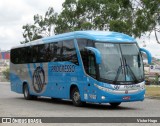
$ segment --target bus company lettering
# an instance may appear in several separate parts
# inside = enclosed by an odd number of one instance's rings
[[[51,71],[54,72],[75,72],[75,65],[53,65],[55,66],[51,66]]]
[[[124,88],[127,89],[135,89],[140,88],[140,85],[124,85]]]

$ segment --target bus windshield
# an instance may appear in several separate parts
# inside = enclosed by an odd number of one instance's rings
[[[97,42],[96,41],[95,46],[101,53],[102,57],[102,62],[99,66],[100,79],[102,80],[109,81],[116,84],[131,84],[139,82],[141,82],[144,80],[143,65],[142,58],[140,53],[136,44],[122,44],[104,43]]]

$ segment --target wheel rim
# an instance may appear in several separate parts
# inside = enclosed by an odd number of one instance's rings
[[[78,100],[79,102],[80,96],[79,92],[75,91],[77,92],[74,92],[73,97],[74,100],[77,104]]]

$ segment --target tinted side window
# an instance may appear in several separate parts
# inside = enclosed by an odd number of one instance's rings
[[[28,63],[32,62],[32,49],[31,48],[33,47],[28,46],[30,47],[24,47],[20,49],[18,49],[21,53],[20,57],[19,55],[20,62],[18,62],[22,64],[23,63]]]
[[[34,60],[30,61],[35,63],[36,62],[50,62],[51,58],[51,54],[50,45],[48,44],[40,44],[42,45],[37,45],[32,47],[32,59]]]
[[[96,78],[96,65],[95,58],[94,54],[91,53],[91,55],[89,52],[88,56],[89,54],[88,59],[88,74],[94,78]]]
[[[18,49],[12,49],[11,52],[11,62],[15,64],[18,63]]]
[[[25,47],[24,47],[20,49],[18,49],[19,53],[19,62],[20,64],[28,62],[27,61],[27,53],[26,55],[27,51]]]
[[[32,62],[35,63],[38,61],[38,46],[33,46],[32,49],[32,54],[33,58],[32,56]]]
[[[32,47],[30,45],[29,47],[25,47],[26,51],[26,63],[31,63],[32,61]]]
[[[82,51],[81,56],[82,56],[83,64],[84,68],[86,73],[94,78],[96,78],[96,65],[95,58],[94,54],[86,50],[84,51]]]
[[[84,39],[77,39],[78,44],[80,52],[81,51],[85,49],[85,47],[94,47],[94,42],[92,40]]]
[[[22,48],[12,49],[11,52],[11,62],[17,64],[28,63],[29,61],[29,57],[31,60],[31,56],[29,53],[28,55],[29,47],[24,47]]]
[[[88,72],[89,74],[88,66],[89,68],[88,64],[89,65],[88,63],[89,59],[87,51],[86,52],[85,47],[94,47],[94,42],[92,40],[82,39],[77,39],[78,44],[81,56],[84,68],[87,74]]]
[[[68,61],[73,63],[78,64],[78,60],[75,47],[74,45],[74,41],[72,40],[66,40],[68,41],[63,41],[63,50],[62,57],[62,61]]]
[[[56,42],[50,44],[50,49],[51,53],[50,56],[51,54],[50,58],[51,57],[50,61],[61,61],[62,59],[61,60],[62,48],[62,42],[57,42],[55,43]]]
[[[87,40],[85,39],[77,39],[78,45],[80,51],[84,49],[87,45]]]
[[[39,45],[38,48],[38,56],[36,62],[44,62],[45,60],[45,45],[43,44],[44,45]],[[35,51],[35,50],[34,49],[34,51]],[[34,53],[34,52],[33,51],[33,53]]]
[[[44,49],[45,47],[45,52],[44,56],[45,58],[45,62],[50,62],[51,61],[51,57],[52,53],[50,48],[50,44],[45,44],[44,47],[45,45]]]
[[[14,49],[11,50],[11,62],[16,64],[31,63],[43,62],[60,61],[67,61],[74,62],[72,63],[78,64],[78,60],[77,56],[76,51],[73,40],[69,40],[71,41],[57,42],[56,42],[48,44],[44,44],[31,46],[25,47]]]
[[[14,63],[15,63],[15,57],[16,59],[15,54],[15,49],[12,49],[10,53],[11,62]]]

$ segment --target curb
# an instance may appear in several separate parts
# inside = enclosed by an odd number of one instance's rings
[[[160,85],[144,85],[147,87],[160,87]]]
[[[151,99],[155,99],[160,100],[160,96],[146,96],[145,98]]]

